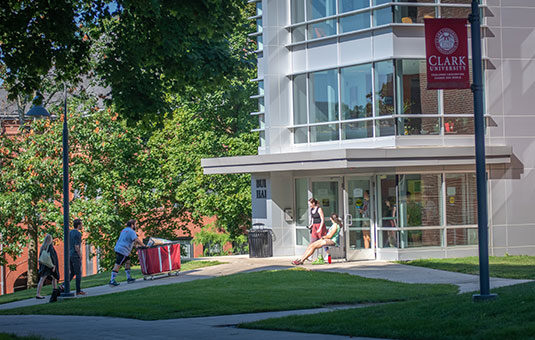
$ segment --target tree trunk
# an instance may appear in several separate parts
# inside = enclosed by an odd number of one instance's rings
[[[37,226],[31,224],[27,226],[30,240],[28,246],[28,264],[27,289],[32,288],[36,286],[38,281],[38,230]]]

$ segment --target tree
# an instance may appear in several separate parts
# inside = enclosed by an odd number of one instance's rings
[[[161,122],[163,115],[168,109],[165,93],[182,91],[187,85],[214,86],[234,70],[233,59],[229,42],[235,23],[240,17],[246,0],[206,0],[186,1],[164,0],[151,1],[135,0],[65,0],[57,1],[35,0],[5,0],[0,5],[0,59],[6,66],[6,84],[12,100],[18,95],[28,94],[40,89],[43,78],[52,74],[57,83],[68,82],[75,84],[92,69],[102,85],[111,87],[112,100],[120,114],[135,121],[141,120]]]
[[[154,133],[149,141],[151,152],[160,163],[160,168],[166,179],[159,183],[158,192],[171,194],[167,201],[177,204],[181,209],[181,217],[200,226],[204,216],[217,216],[215,228],[228,232],[232,240],[242,234],[244,230],[250,226],[251,198],[250,189],[250,175],[243,174],[229,175],[204,175],[200,162],[202,158],[207,158],[256,154],[258,145],[258,134],[250,131],[257,127],[258,121],[248,114],[256,110],[256,101],[249,98],[257,92],[256,84],[250,82],[256,71],[256,61],[252,52],[256,49],[254,42],[248,39],[246,33],[252,31],[251,23],[247,19],[255,8],[249,7],[243,9],[232,33],[230,44],[236,67],[232,75],[215,90],[211,87],[197,88],[190,87],[179,96],[170,96],[168,105],[175,108],[166,121],[162,129]]]
[[[54,237],[58,236],[61,217],[60,205],[56,203],[61,201],[61,137],[61,131],[57,125],[44,120],[35,122],[29,126],[23,128],[21,134],[14,136],[0,135],[0,234],[2,238],[3,252],[13,258],[17,258],[25,247],[28,246],[28,287],[35,285],[37,277],[37,247],[39,239],[46,233],[51,233]],[[5,259],[2,255],[0,262],[4,263]]]

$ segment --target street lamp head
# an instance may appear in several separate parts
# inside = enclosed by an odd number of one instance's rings
[[[27,117],[36,118],[36,119],[41,118],[50,117],[50,114],[43,106],[39,105],[34,105],[26,114]]]

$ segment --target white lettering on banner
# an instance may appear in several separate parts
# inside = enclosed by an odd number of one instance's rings
[[[429,64],[433,66],[447,66],[451,65],[466,66],[466,56],[452,57],[450,61],[450,57],[445,57],[444,60],[439,56],[438,57],[435,55],[433,55],[429,57]]]

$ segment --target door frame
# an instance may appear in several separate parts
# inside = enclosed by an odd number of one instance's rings
[[[345,256],[347,261],[360,260],[375,260],[377,252],[377,214],[376,185],[376,176],[372,175],[361,174],[357,175],[349,175],[343,176],[344,190],[343,189],[344,198],[343,196],[344,208],[344,222]],[[369,192],[370,200],[369,207],[370,211],[369,215],[370,221],[370,248],[366,249],[351,249],[349,242],[349,233],[353,218],[350,213],[349,202],[348,181],[354,179],[369,180]]]

